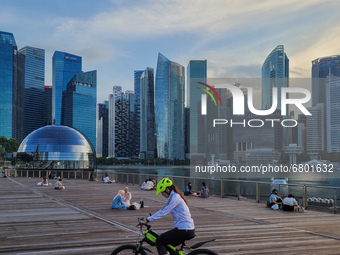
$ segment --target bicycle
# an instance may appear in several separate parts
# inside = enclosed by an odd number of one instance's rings
[[[153,253],[151,250],[143,246],[144,241],[145,242],[152,246],[156,246],[157,237],[160,236],[151,230],[151,225],[145,223],[146,229],[144,233],[143,232],[141,221],[145,220],[142,218],[138,218],[138,223],[136,227],[140,226],[140,232],[139,237],[142,236],[143,238],[136,244],[128,244],[122,245],[116,248],[110,255],[115,255],[132,254],[139,255],[137,254],[146,255],[148,252]],[[196,249],[207,243],[215,241],[215,239],[211,240],[197,243],[191,247],[187,247],[184,241],[181,245],[179,249],[171,245],[167,245],[167,249],[170,255],[185,255],[183,254],[192,255],[197,255],[201,254],[212,255],[216,255],[218,254],[208,249]],[[188,254],[186,251],[187,249],[189,252]]]

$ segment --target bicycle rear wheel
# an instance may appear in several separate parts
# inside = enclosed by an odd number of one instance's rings
[[[140,254],[143,255],[147,255],[147,253],[143,250],[142,246],[137,252],[137,246],[135,245],[126,244],[128,245],[124,245],[120,246],[114,250],[111,254],[112,255],[130,255],[134,254],[136,255]]]
[[[199,254],[205,255],[203,254],[210,255],[218,255],[218,254],[210,250],[206,249],[198,249],[194,250],[187,254],[190,255],[201,255]]]

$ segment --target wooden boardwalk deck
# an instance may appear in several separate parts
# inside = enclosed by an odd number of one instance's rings
[[[146,207],[138,211],[111,210],[111,202],[113,197],[119,189],[123,189],[126,184],[104,184],[100,182],[91,182],[84,180],[70,180],[64,179],[66,190],[54,190],[53,186],[47,187],[35,186],[39,178],[0,178],[0,254],[109,254],[116,247],[122,244],[138,241],[137,217],[146,217],[149,212],[154,213],[165,204],[166,200],[163,196],[155,196],[155,192],[147,191],[140,191],[138,186],[129,185],[134,201],[144,200]],[[191,244],[216,237],[216,241],[203,246],[215,251],[220,254],[340,254],[340,215],[309,211],[300,213],[273,211],[260,204],[244,200],[239,201],[228,198],[211,197],[207,199],[188,197],[190,209],[195,222],[197,238],[186,243]],[[171,215],[152,223],[153,229],[159,233],[172,228],[173,221]]]

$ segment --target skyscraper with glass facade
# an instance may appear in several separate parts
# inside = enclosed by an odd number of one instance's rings
[[[67,90],[67,85],[72,78],[77,74],[82,72],[82,57],[63,52],[55,51],[53,56],[52,65],[52,112],[53,124],[60,125],[62,120],[61,118],[62,112],[62,101],[63,91]]]
[[[140,133],[140,158],[152,159],[156,157],[156,129],[155,118],[154,95],[154,72],[153,68],[148,67],[142,74],[140,80]]]
[[[44,88],[44,126],[47,125],[52,125],[52,86],[45,85]]]
[[[267,57],[262,67],[262,109],[270,109],[272,105],[273,101],[273,96],[272,92],[274,87],[277,88],[277,109],[281,109],[281,88],[290,86],[288,81],[289,75],[289,60],[284,50],[284,45],[278,45]],[[288,113],[288,108],[286,112]]]
[[[97,105],[97,130],[96,145],[96,149],[97,157],[108,157],[108,106],[109,102],[108,101],[104,101],[104,103],[101,103]]]
[[[62,125],[64,125],[72,127],[83,133],[89,140],[92,144],[95,149],[96,147],[96,117],[97,95],[97,74],[96,70],[92,71],[76,74],[67,85],[67,90],[63,92],[62,109]]]
[[[45,68],[45,51],[42,49],[26,46],[18,51],[25,56],[25,61],[24,63],[25,67],[24,84],[25,88],[24,119],[24,135],[25,137],[32,132],[37,129],[44,125],[44,100]]]
[[[187,69],[187,91],[186,95],[187,101],[187,107],[190,107],[190,139],[186,139],[189,141],[188,147],[190,148],[190,154],[198,153],[198,116],[197,118],[198,110],[198,106],[201,100],[201,90],[197,88],[201,86],[199,82],[203,83],[207,83],[207,60],[190,60]]]
[[[116,137],[116,123],[118,120],[118,113],[117,115],[118,108],[115,106],[119,104],[118,103],[117,101],[121,99],[122,95],[122,87],[120,86],[114,86],[113,89],[113,94],[110,94],[108,99],[109,103],[108,112],[108,157],[116,157],[116,145],[115,141]]]
[[[24,64],[25,56],[18,52],[16,43],[13,34],[11,33],[0,31],[0,91],[1,89],[0,98],[0,136],[4,136],[8,138],[16,138],[20,143],[23,139],[24,123]]]
[[[326,137],[325,122],[325,114],[324,105],[325,104],[321,103],[314,106],[306,109],[312,114],[306,117],[306,152],[310,155],[311,159],[318,159],[318,152],[326,150],[326,145],[325,147],[326,142],[325,135]]]
[[[113,94],[109,95],[108,120],[108,157],[122,157],[127,158],[136,157],[135,153],[136,149],[133,142],[134,136],[134,121],[135,97],[133,91],[128,90],[124,93],[121,86],[113,86]]]
[[[168,59],[159,52],[157,66],[155,88],[155,108],[156,122],[157,144],[157,153],[159,158],[176,159],[184,159],[185,157],[184,153],[185,149],[185,127],[184,121],[185,115],[184,111],[185,105],[184,106],[185,94],[185,71],[183,66]]]
[[[135,70],[134,73],[134,92],[135,96],[134,109],[135,116],[134,117],[134,133],[135,131],[134,139],[136,150],[136,155],[139,155],[140,151],[140,117],[141,97],[140,93],[141,87],[141,75],[143,74],[144,70]]]
[[[316,59],[312,61],[312,106],[316,106],[317,104],[322,103],[326,104],[326,78],[330,72],[334,76],[340,77],[340,55],[334,55],[332,56],[324,57]]]
[[[327,78],[326,85],[326,137],[327,141],[326,144],[327,148],[327,152],[340,152],[340,94],[340,77],[335,76],[330,73]]]

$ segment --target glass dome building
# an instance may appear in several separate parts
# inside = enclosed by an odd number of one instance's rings
[[[68,126],[54,125],[48,125],[50,126],[45,126],[38,129],[29,134],[21,143],[17,155],[17,167],[20,169],[38,169],[45,170],[49,169],[72,170],[94,170],[95,166],[95,151],[90,141],[80,132]]]

